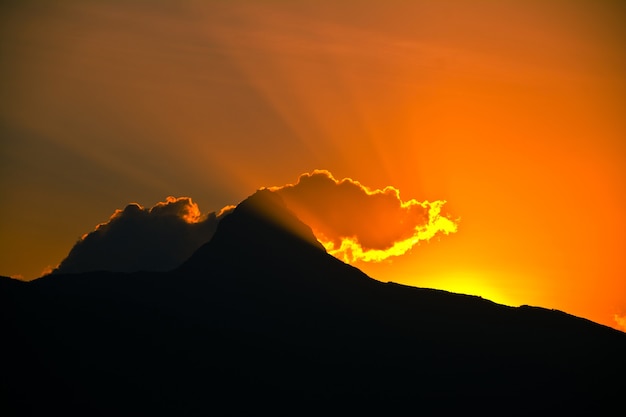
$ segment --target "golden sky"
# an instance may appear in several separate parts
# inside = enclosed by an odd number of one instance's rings
[[[403,201],[447,201],[444,211],[459,221],[458,232],[421,242],[404,255],[378,263],[354,263],[376,279],[476,294],[511,305],[529,304],[555,308],[615,327],[626,318],[626,48],[623,25],[626,8],[617,1],[364,1],[88,1],[51,2],[28,0],[0,7],[0,274],[32,279],[60,262],[79,238],[132,201],[149,207],[169,196],[191,196],[204,212],[237,203],[260,187],[292,185],[301,174],[325,168],[338,180],[350,177],[372,190],[393,186]]]

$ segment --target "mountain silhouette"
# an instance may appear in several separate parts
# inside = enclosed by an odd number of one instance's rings
[[[422,415],[460,413],[499,415],[543,414],[602,415],[623,407],[623,376],[626,370],[626,334],[559,311],[527,306],[512,308],[477,297],[377,281],[326,253],[308,227],[288,211],[280,197],[268,190],[259,190],[221,220],[213,237],[176,270],[165,272],[58,274],[26,283],[0,278],[0,304],[2,332],[2,415],[260,415]]]

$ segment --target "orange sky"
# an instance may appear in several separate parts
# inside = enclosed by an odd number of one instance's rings
[[[381,280],[473,293],[512,305],[529,304],[555,308],[613,326],[626,314],[626,92],[625,8],[614,1],[254,1],[65,1],[58,4],[34,0],[0,6],[0,191],[0,274],[34,278],[61,261],[78,238],[132,200],[150,206],[170,195],[191,196],[205,212],[236,203],[260,187],[293,183],[301,173],[326,168],[338,179],[350,177],[373,189],[395,186],[404,200],[446,200],[445,210],[461,220],[457,233],[421,244],[406,255],[379,264],[357,263],[364,271]]]

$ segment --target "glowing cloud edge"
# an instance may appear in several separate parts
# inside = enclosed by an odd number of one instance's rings
[[[421,241],[428,241],[440,232],[446,235],[457,232],[459,219],[455,222],[445,217],[440,216],[441,207],[445,204],[446,200],[439,200],[432,203],[416,203],[430,205],[429,210],[429,223],[424,226],[415,227],[415,234],[408,238],[394,243],[390,248],[382,250],[376,249],[363,250],[356,237],[344,237],[340,245],[337,249],[333,242],[325,238],[323,235],[317,236],[318,239],[326,249],[328,253],[347,263],[353,263],[357,261],[370,262],[380,262],[385,260],[390,257],[395,257],[403,255],[409,251],[417,244]]]
[[[278,192],[285,188],[297,186],[303,178],[321,174],[326,176],[337,185],[348,182],[360,188],[366,195],[393,194],[398,201],[401,207],[406,209],[418,205],[424,208],[428,208],[428,224],[415,226],[412,236],[402,240],[394,242],[390,247],[383,249],[363,249],[357,236],[341,236],[341,242],[338,246],[329,238],[313,227],[313,232],[318,240],[330,254],[343,261],[350,264],[358,261],[367,262],[380,262],[392,257],[402,256],[409,251],[417,244],[422,241],[428,241],[439,233],[446,235],[457,232],[460,218],[453,220],[441,214],[441,209],[447,200],[440,200],[420,202],[414,199],[403,201],[400,197],[400,190],[392,186],[387,186],[382,189],[372,189],[351,178],[336,179],[330,171],[321,169],[316,169],[311,172],[301,174],[295,183],[265,188],[271,191]]]

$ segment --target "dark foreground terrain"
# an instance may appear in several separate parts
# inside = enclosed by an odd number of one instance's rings
[[[626,334],[564,313],[535,307],[505,307],[480,298],[379,282],[325,253],[308,228],[287,212],[279,198],[268,191],[259,191],[221,221],[213,239],[197,251],[187,262],[173,272],[121,274],[102,272],[44,277],[29,283],[0,278],[1,369],[0,415],[163,416],[210,415],[447,415],[453,413],[503,415],[621,415],[625,408]]]

